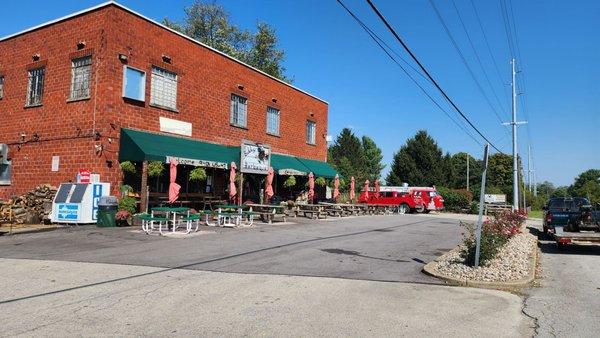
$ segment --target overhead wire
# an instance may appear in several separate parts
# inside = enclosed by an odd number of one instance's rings
[[[385,53],[410,79],[437,108],[441,111],[457,126],[479,145],[483,146],[481,142],[463,125],[453,118],[450,113],[443,108],[427,91],[410,73],[407,69],[390,54],[393,53],[414,71],[430,83],[432,82],[427,78],[417,69],[397,53],[382,39],[348,8],[341,0],[336,0],[346,11]]]
[[[440,92],[448,102],[459,114],[485,141],[489,143],[492,148],[501,153],[503,152],[493,144],[473,123],[465,114],[454,102],[446,93],[443,89],[438,83],[431,75],[406,44],[377,8],[372,2],[371,0],[366,0],[367,2],[375,13],[384,24],[386,27],[416,63],[423,72],[430,80],[433,84]]]
[[[456,51],[459,55],[462,62],[472,78],[481,94],[484,98],[494,114],[495,114],[501,125],[504,122],[503,120],[494,106],[480,83],[477,78],[474,72],[470,66],[466,58],[462,52],[458,44],[454,38],[450,30],[433,0],[429,0],[429,4],[430,3],[437,17],[444,29],[444,30],[451,42]],[[506,127],[502,129],[508,134],[508,130]]]
[[[478,63],[481,69],[485,79],[491,91],[497,102],[500,107],[501,111],[507,112],[505,105],[502,103],[497,94],[494,86],[493,86],[485,68],[475,45],[461,16],[459,8],[456,4],[455,0],[452,0],[452,3],[455,10],[460,23],[471,47]]]

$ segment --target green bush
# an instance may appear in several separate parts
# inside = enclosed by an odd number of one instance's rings
[[[132,197],[124,197],[120,199],[118,207],[119,211],[126,211],[130,213],[130,214],[134,214],[135,213],[137,208],[136,203],[136,199]]]
[[[459,190],[454,189],[450,189],[443,187],[439,187],[437,190],[439,194],[443,197],[444,201],[444,206],[446,210],[451,211],[471,210],[472,193],[463,189]]]
[[[291,188],[295,186],[296,184],[296,179],[294,175],[290,176],[284,181],[283,186],[286,188]]]
[[[508,240],[509,239],[499,234],[496,234],[492,232],[482,230],[480,248],[480,265],[483,266],[493,259],[494,259],[497,253]],[[461,257],[465,260],[465,264],[469,266],[475,266],[476,240],[473,231],[464,241],[464,246],[465,246],[461,252]]]

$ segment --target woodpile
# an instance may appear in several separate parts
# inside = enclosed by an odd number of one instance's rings
[[[57,188],[46,184],[38,186],[33,190],[23,195],[16,197],[14,197],[6,201],[0,201],[0,221],[5,222],[11,222],[21,224],[34,224],[39,223],[48,218],[49,213],[51,212],[53,199],[57,191]]]

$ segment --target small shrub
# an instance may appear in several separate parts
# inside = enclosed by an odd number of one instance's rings
[[[121,221],[128,220],[128,219],[131,215],[131,213],[129,211],[125,210],[119,210],[115,215],[115,219],[119,221]]]
[[[508,240],[508,238],[498,234],[489,231],[482,227],[480,247],[480,267],[485,265],[495,258],[498,252]],[[476,240],[474,226],[471,224],[462,224],[467,230],[463,244],[465,244],[460,256],[464,259],[465,265],[471,266],[475,266]]]
[[[439,187],[437,190],[439,194],[443,196],[444,202],[444,208],[449,211],[453,211],[470,210],[473,196],[471,192],[463,189],[461,190],[450,189],[442,187]]]
[[[135,213],[137,208],[136,203],[136,199],[132,197],[127,197],[127,196],[122,198],[119,202],[119,206],[118,207],[119,211],[126,211],[130,213],[131,214]]]
[[[133,188],[129,185],[123,184],[121,185],[120,186],[120,190],[119,188],[122,197],[126,196],[133,191]]]

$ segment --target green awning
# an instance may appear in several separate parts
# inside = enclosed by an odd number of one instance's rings
[[[119,161],[166,161],[168,157],[176,157],[181,164],[190,164],[200,166],[222,168],[226,169],[232,161],[238,163],[240,160],[240,148],[215,144],[192,139],[157,134],[122,128],[120,138]]]
[[[337,173],[335,169],[325,162],[314,160],[302,158],[297,159],[304,164],[309,170],[311,172],[317,177],[334,178]]]
[[[271,165],[277,174],[282,175],[307,175],[310,170],[300,161],[297,157],[279,154],[272,154],[271,159]]]

